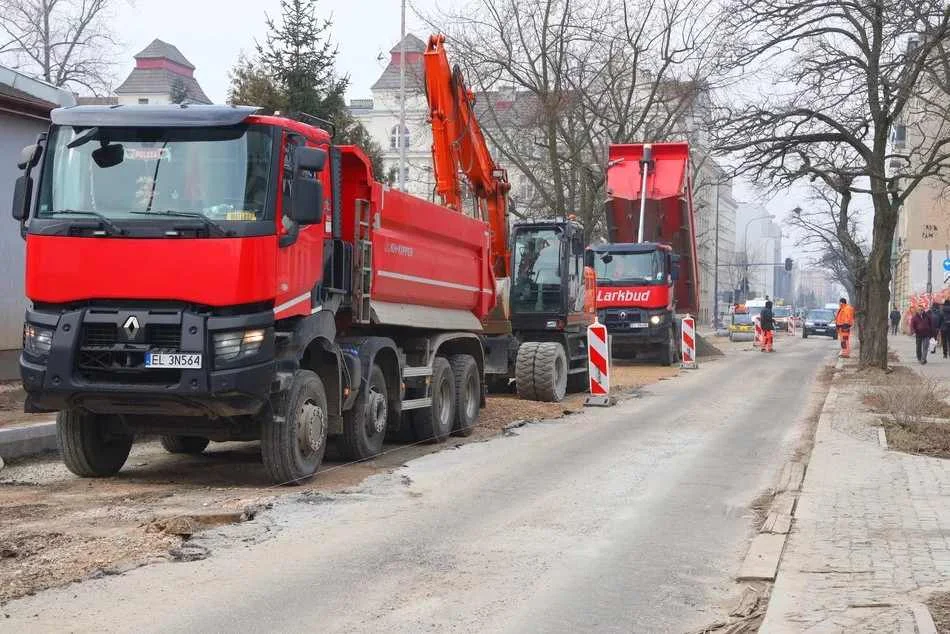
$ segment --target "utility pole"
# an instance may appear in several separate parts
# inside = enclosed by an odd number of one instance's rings
[[[928,249],[927,272],[927,291],[928,295],[933,293],[932,269],[933,251]]]
[[[714,282],[713,323],[718,329],[719,323],[719,313],[718,309],[719,301],[719,241],[720,219],[720,181],[716,180],[716,187],[715,222],[714,271]]]
[[[406,148],[404,131],[406,126],[406,52],[405,48],[406,30],[405,20],[406,16],[406,0],[401,1],[401,28],[400,51],[400,113],[397,134],[397,141],[399,152],[399,172],[398,181],[400,191],[406,191]]]

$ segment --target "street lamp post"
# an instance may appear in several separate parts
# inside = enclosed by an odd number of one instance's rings
[[[404,134],[406,123],[406,49],[405,45],[406,31],[405,23],[406,11],[406,0],[402,0],[401,7],[401,29],[400,52],[400,101],[399,126],[397,132],[397,139],[399,154],[399,171],[398,182],[400,191],[406,192],[406,146]]]
[[[715,224],[714,269],[714,299],[713,324],[718,330],[719,324],[718,314],[719,290],[719,276],[718,272],[719,268],[719,240],[720,218],[720,184],[717,180],[716,187]]]
[[[745,262],[743,280],[742,290],[744,294],[747,293],[749,265],[748,246],[748,228],[753,222],[766,219],[770,220],[774,218],[774,214],[767,214],[750,219],[745,225],[743,232],[743,257]],[[745,299],[749,299],[746,296]]]

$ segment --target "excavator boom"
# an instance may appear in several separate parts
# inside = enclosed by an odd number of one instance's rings
[[[510,188],[506,171],[498,167],[492,158],[474,112],[475,97],[465,84],[459,67],[450,67],[444,46],[445,35],[431,35],[424,55],[426,91],[430,112],[433,139],[432,154],[437,192],[443,205],[461,212],[463,203],[463,183],[459,177],[463,175],[478,207],[480,216],[491,225],[491,257],[494,272],[497,278],[510,278],[510,269],[507,195]]]

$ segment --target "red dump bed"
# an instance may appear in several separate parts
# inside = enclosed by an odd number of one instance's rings
[[[687,143],[651,143],[653,161],[647,177],[644,241],[668,244],[680,258],[679,277],[674,287],[676,310],[695,314],[698,310],[698,266],[690,168],[689,147]],[[618,144],[609,147],[607,178],[608,203],[606,216],[610,243],[636,243],[638,238],[641,194],[642,190],[641,167],[645,144]]]
[[[487,223],[418,197],[387,188],[374,180],[367,160],[360,150],[344,146],[342,156],[342,237],[358,250],[359,238],[368,236],[372,246],[372,273],[371,298],[374,318],[377,323],[425,328],[480,330],[482,320],[494,306],[496,300],[495,279],[491,269],[489,246],[489,228]],[[360,205],[369,204],[369,214],[359,212]],[[360,225],[361,216],[370,223],[368,227]]]

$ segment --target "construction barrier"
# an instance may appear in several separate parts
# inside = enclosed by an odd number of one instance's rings
[[[793,336],[795,335],[795,321],[797,321],[793,318],[789,318],[788,323],[788,333]]]
[[[681,324],[681,368],[688,369],[694,369],[699,368],[696,359],[695,321],[693,317],[688,314],[683,317]]]
[[[754,324],[754,334],[753,347],[759,347],[762,345],[763,337],[763,331],[760,322],[758,314],[753,320]]]
[[[609,338],[606,326],[602,324],[595,318],[595,322],[588,327],[587,337],[588,345],[588,365],[590,394],[586,401],[588,405],[606,406],[611,404],[610,395],[610,363]]]

